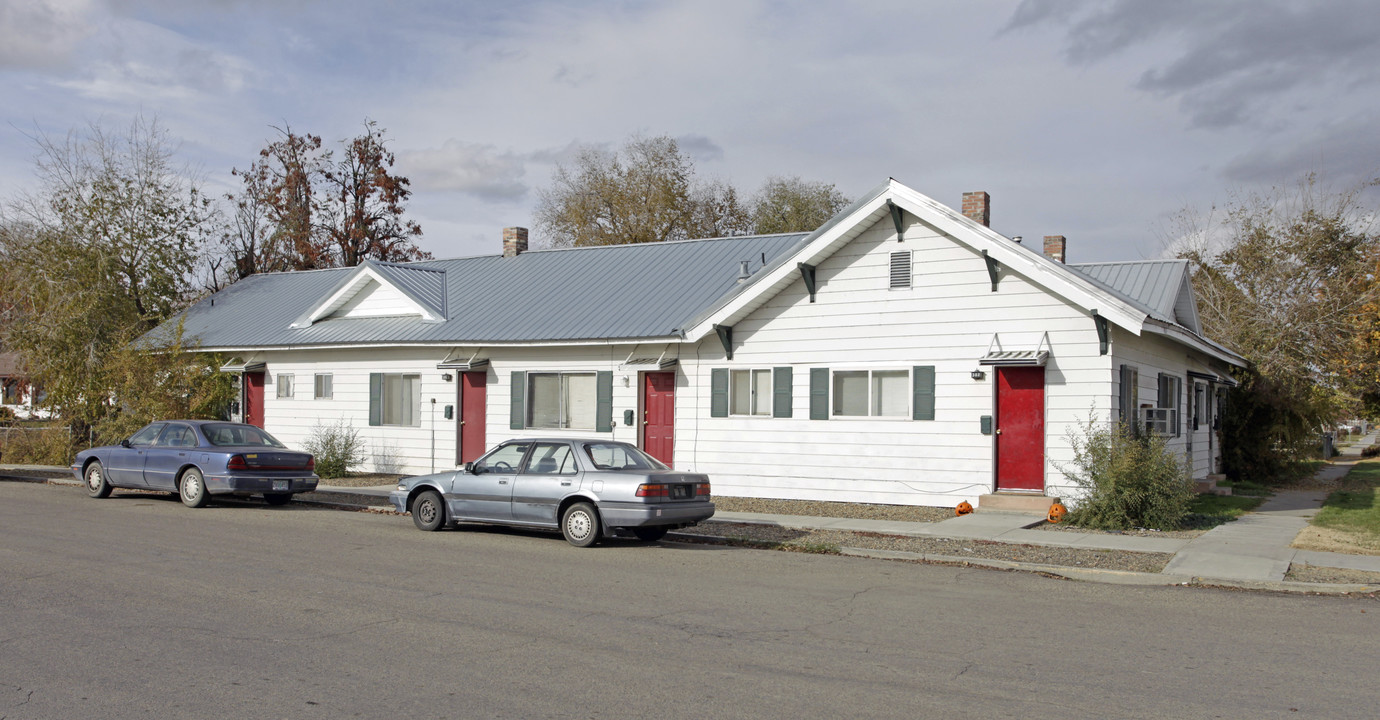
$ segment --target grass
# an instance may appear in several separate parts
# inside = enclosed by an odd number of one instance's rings
[[[1380,503],[1377,503],[1376,490],[1380,483],[1380,459],[1362,461],[1355,466],[1346,477],[1341,488],[1329,495],[1322,508],[1312,521],[1314,525],[1364,536],[1372,542],[1380,542]]]
[[[1190,505],[1189,513],[1182,521],[1182,529],[1206,530],[1234,520],[1258,507],[1267,498],[1263,495],[1258,496],[1240,495],[1223,496],[1210,494],[1199,494]],[[1232,492],[1237,492],[1234,486]]]
[[[1273,494],[1272,490],[1268,487],[1262,484],[1250,481],[1242,480],[1238,481],[1223,481],[1218,483],[1219,486],[1231,488],[1233,496],[1268,497]]]

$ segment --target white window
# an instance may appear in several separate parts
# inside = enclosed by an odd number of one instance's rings
[[[276,377],[276,396],[279,398],[289,398],[293,397],[294,383],[294,375],[279,373]]]
[[[314,399],[331,399],[333,396],[333,375],[329,373],[319,373],[314,375]]]
[[[409,426],[419,426],[421,417],[421,380],[419,374],[382,374],[381,401],[382,425]]]
[[[595,428],[597,407],[596,398],[597,386],[595,373],[527,373],[527,427],[534,428],[582,429],[591,430]]]
[[[910,379],[908,370],[861,370],[857,371],[834,371],[832,378],[832,415],[837,416],[847,416],[907,417],[910,413]]]
[[[910,251],[890,252],[889,287],[893,289],[903,289],[912,287],[912,255]]]
[[[732,370],[730,374],[730,415],[755,415],[768,416],[772,414],[772,371],[768,369],[755,369],[751,370]]]

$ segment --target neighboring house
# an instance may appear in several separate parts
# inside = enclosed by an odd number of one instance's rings
[[[197,304],[184,314],[187,336],[233,360],[225,368],[243,375],[241,417],[298,446],[318,423],[352,423],[373,448],[369,467],[411,473],[453,468],[507,437],[561,434],[631,441],[676,467],[710,474],[716,494],[948,506],[998,492],[1054,497],[1070,494],[1061,466],[1073,459],[1069,436],[1092,416],[1103,422],[1134,414],[1191,457],[1198,479],[1215,470],[1217,401],[1242,358],[1201,335],[1186,264],[1178,260],[1065,266],[1063,237],[1045,238],[1052,259],[987,228],[987,193],[967,193],[961,214],[894,181],[887,181],[811,233],[526,252],[526,230],[506,229],[503,255],[251,276]]]
[[[48,417],[48,411],[35,407],[43,398],[43,392],[32,384],[22,370],[20,364],[20,356],[16,353],[0,352],[0,405],[15,412],[16,416],[21,418]]]

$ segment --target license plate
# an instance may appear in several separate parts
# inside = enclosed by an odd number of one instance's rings
[[[672,485],[672,499],[685,499],[690,497],[690,486],[686,485]]]
[[[286,480],[276,480],[272,481],[272,491],[286,491],[290,489],[290,481]]]

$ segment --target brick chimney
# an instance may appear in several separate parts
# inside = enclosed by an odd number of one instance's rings
[[[1043,251],[1046,256],[1061,263],[1066,263],[1066,238],[1061,235],[1043,236]]]
[[[965,216],[984,226],[990,226],[990,197],[988,193],[981,191],[967,192],[963,194],[962,211]]]
[[[503,257],[514,257],[528,250],[528,229],[520,227],[511,227],[503,229]]]

